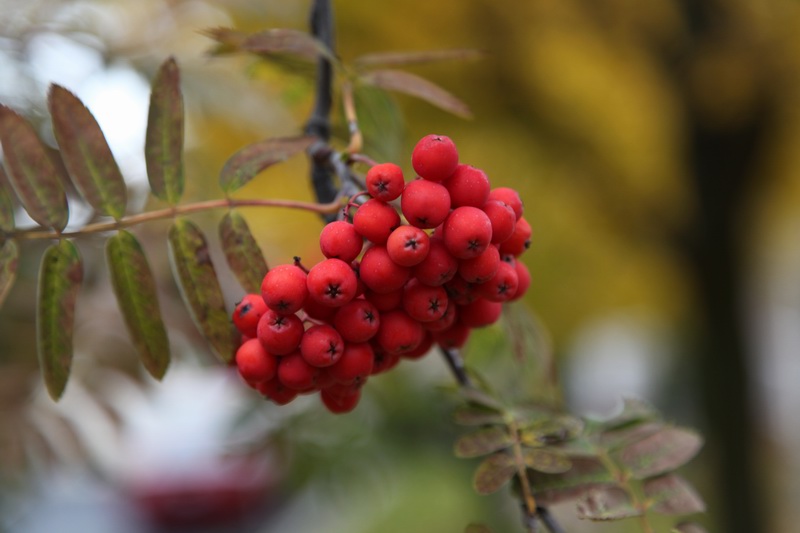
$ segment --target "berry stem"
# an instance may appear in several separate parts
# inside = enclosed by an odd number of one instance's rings
[[[467,373],[462,359],[458,350],[442,348],[444,347],[439,347],[447,363],[458,383],[462,387],[472,387],[473,385]]]

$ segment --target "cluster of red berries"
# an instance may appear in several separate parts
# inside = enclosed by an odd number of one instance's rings
[[[319,391],[324,405],[334,413],[350,412],[359,401],[361,388],[370,376],[392,369],[402,359],[419,359],[436,344],[447,349],[463,346],[472,329],[493,324],[500,316],[503,302],[522,297],[530,283],[530,274],[518,257],[528,248],[532,229],[523,216],[523,204],[515,189],[501,187],[492,189],[487,175],[479,168],[459,163],[456,145],[447,136],[429,135],[421,139],[412,152],[412,165],[419,178],[406,184],[401,168],[391,162],[372,166],[364,178],[369,199],[359,204],[352,198],[343,218],[325,225],[320,236],[320,249],[326,258],[307,270],[298,262],[273,267],[264,278],[260,294],[249,294],[237,305],[232,318],[244,339],[236,354],[236,363],[243,380],[277,404],[287,404],[299,394]],[[398,198],[404,224],[394,203]]]

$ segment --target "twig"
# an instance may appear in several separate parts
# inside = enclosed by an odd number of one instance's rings
[[[472,387],[473,385],[467,373],[462,359],[458,350],[447,349],[443,347],[439,347],[447,363],[458,383],[462,387]]]
[[[555,519],[546,507],[538,506],[536,509],[537,515],[539,519],[551,533],[564,533],[564,530],[560,526],[555,520]]]

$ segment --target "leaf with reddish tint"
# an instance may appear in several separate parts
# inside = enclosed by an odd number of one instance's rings
[[[496,492],[512,478],[516,472],[516,467],[514,459],[509,454],[500,452],[486,458],[477,468],[473,479],[473,486],[477,493],[485,495]]]
[[[308,33],[292,29],[271,29],[247,36],[239,46],[240,50],[251,53],[263,55],[287,54],[315,62],[319,57],[324,57],[334,63],[336,59],[327,47]]]
[[[566,472],[559,474],[548,474],[532,470],[528,470],[528,477],[534,491],[534,495],[541,505],[550,505],[578,498],[597,488],[615,484],[615,480],[599,459],[592,457],[571,457],[571,468]]]
[[[555,451],[539,448],[524,449],[522,453],[524,462],[527,467],[540,472],[551,474],[558,474],[566,472],[570,470],[572,466],[571,462],[565,454]]]
[[[671,530],[671,533],[707,533],[707,530],[698,524],[689,522],[683,522],[685,523],[678,524],[675,528]]]
[[[526,426],[521,433],[521,439],[523,443],[529,446],[539,446],[550,443],[554,443],[568,440],[580,435],[584,427],[584,422],[579,418],[568,415],[558,415],[544,418],[534,422]]]
[[[0,233],[13,231],[15,227],[14,206],[12,198],[12,193],[8,185],[8,179],[1,164],[0,166]]]
[[[582,519],[587,519],[595,521],[607,521],[623,519],[641,515],[641,512],[633,506],[624,490],[618,487],[609,487],[593,490],[583,496],[577,505],[577,516]]]
[[[314,141],[314,137],[292,137],[290,138],[277,138],[267,139],[247,146],[236,153],[226,162],[221,172],[219,180],[221,187],[226,194],[237,190],[246,184],[258,174],[270,166],[284,161],[308,148]]]
[[[403,93],[423,100],[443,110],[464,118],[470,118],[472,114],[468,106],[462,101],[441,87],[428,80],[407,72],[396,70],[374,70],[363,74],[360,79],[366,83],[385,90]]]
[[[149,183],[154,196],[173,205],[179,201],[183,193],[184,185],[183,145],[184,141],[184,110],[183,97],[180,87],[180,74],[176,60],[171,56],[160,67],[152,83],[148,121],[145,140],[145,157]]]
[[[651,501],[651,509],[661,514],[674,515],[682,515],[705,512],[705,505],[702,499],[688,482],[676,474],[666,475],[646,480],[643,485],[644,493],[647,499]]]
[[[16,274],[19,260],[19,251],[15,242],[11,240],[6,240],[0,247],[0,308],[1,308],[16,278]]]
[[[616,429],[625,427],[635,423],[650,422],[661,422],[661,416],[653,406],[642,400],[634,398],[625,398],[623,401],[623,409],[619,414],[602,423],[602,426],[607,429]]]
[[[498,412],[503,412],[504,408],[501,402],[488,393],[476,388],[468,387],[461,387],[459,390],[460,395],[469,402],[482,408],[494,410]]]
[[[43,226],[60,231],[66,226],[68,218],[68,208],[66,194],[58,173],[47,153],[43,144],[30,124],[24,119],[6,106],[0,105],[0,140],[3,148],[5,165],[8,177],[22,205],[34,221]]]
[[[505,421],[503,414],[493,410],[470,406],[462,406],[455,411],[454,416],[454,421],[458,424],[466,426],[477,426],[493,424],[503,424]]]
[[[458,439],[455,445],[455,456],[462,458],[466,458],[477,457],[507,448],[514,443],[514,440],[505,427],[494,426],[494,427],[485,428],[463,436]]]
[[[261,250],[254,238],[244,218],[238,211],[232,210],[226,214],[220,222],[219,231],[221,244],[229,266],[247,293],[259,293],[262,281],[268,270],[268,266]]]
[[[601,432],[596,437],[596,442],[599,447],[611,451],[624,447],[630,444],[643,439],[663,429],[666,425],[661,422],[643,422],[639,423],[632,423],[613,430]]]
[[[209,51],[209,55],[221,55],[238,52],[247,37],[245,33],[229,28],[221,27],[206,29],[200,33],[216,41],[218,44]]]
[[[681,466],[693,458],[702,446],[703,441],[701,436],[697,433],[684,428],[672,427],[666,427],[613,453],[612,458],[630,472],[631,476],[637,479],[643,479],[673,470]]]
[[[108,240],[106,246],[106,257],[111,277],[112,286],[132,340],[136,347],[143,365],[154,378],[160,380],[166,371],[170,361],[170,350],[168,337],[161,315],[155,281],[149,264],[141,246],[135,237],[129,232],[122,230]]]
[[[468,60],[480,58],[485,54],[480,51],[471,49],[451,49],[447,50],[434,50],[414,52],[393,52],[365,54],[355,59],[354,63],[357,68],[369,68],[377,66],[390,67],[405,66],[452,60]]]
[[[119,219],[124,215],[127,201],[126,197],[127,191],[123,177],[99,125],[92,114],[86,107],[73,93],[58,85],[51,85],[48,97],[48,105],[52,118],[54,133],[60,149],[62,159],[72,181],[85,199],[97,212]]]
[[[177,218],[170,229],[168,236],[170,257],[174,275],[179,287],[184,301],[196,325],[210,344],[219,358],[226,363],[232,361],[239,339],[226,308],[222,292],[210,255],[206,240],[201,230],[190,221]]]
[[[82,260],[77,249],[73,243],[67,240],[62,240],[47,249],[43,255],[39,277],[36,328],[39,360],[46,386],[52,399],[57,401],[62,395],[69,377],[73,355],[73,334],[75,303],[83,278]]]

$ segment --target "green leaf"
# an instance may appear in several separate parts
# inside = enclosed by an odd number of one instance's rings
[[[467,60],[476,59],[481,57],[485,54],[479,50],[471,49],[450,49],[446,50],[435,50],[412,52],[391,52],[366,54],[358,57],[354,60],[354,65],[360,69],[378,66],[388,66],[392,67],[413,65],[452,60]]]
[[[126,197],[127,191],[123,177],[99,125],[92,114],[74,94],[59,85],[51,85],[48,97],[48,105],[52,118],[54,133],[61,151],[61,157],[72,181],[85,199],[97,212],[119,219],[124,215],[127,201]]]
[[[183,97],[180,86],[180,75],[178,66],[174,57],[170,57],[160,67],[152,83],[148,121],[145,140],[145,155],[148,177],[152,192],[158,198],[173,205],[179,201],[184,189],[183,145],[184,141],[184,110]]]
[[[587,519],[595,521],[605,521],[618,520],[641,515],[642,512],[633,507],[625,491],[618,487],[608,487],[606,488],[592,490],[581,498],[577,505],[577,516],[582,519]]]
[[[210,256],[206,240],[199,227],[184,219],[176,219],[171,228],[168,235],[171,264],[183,298],[195,323],[221,360],[227,363],[231,361],[238,344],[238,338],[226,308],[221,288]]]
[[[464,118],[471,118],[472,114],[468,106],[462,101],[441,87],[428,80],[407,72],[396,70],[376,70],[365,73],[360,77],[363,82],[385,90],[403,93],[423,100],[443,110]]]
[[[369,85],[355,84],[353,93],[359,125],[365,141],[364,152],[370,154],[379,161],[399,161],[403,154],[406,129],[403,115],[391,94],[384,90]]]
[[[276,138],[268,139],[246,146],[228,159],[221,172],[219,180],[221,187],[226,194],[239,189],[268,167],[284,161],[308,148],[314,141],[313,137],[304,137]]]
[[[170,352],[168,336],[161,315],[156,286],[151,269],[143,250],[136,238],[129,232],[122,230],[107,241],[106,255],[114,291],[130,335],[144,366],[153,377],[160,380],[166,371],[170,361]]]
[[[19,251],[15,242],[11,240],[6,240],[0,247],[0,308],[1,308],[16,278],[16,272],[18,267],[19,257]]]
[[[69,377],[73,353],[72,345],[75,303],[83,278],[82,262],[78,250],[71,241],[62,240],[46,249],[43,257],[39,277],[37,317],[36,325],[39,361],[48,391],[52,399],[58,400],[62,395]]]
[[[222,247],[229,265],[244,289],[249,293],[259,293],[262,281],[268,270],[268,266],[261,250],[255,240],[245,220],[238,211],[232,210],[226,214],[220,222],[219,233]]]
[[[661,514],[674,515],[681,515],[705,512],[705,505],[702,499],[689,483],[681,477],[675,474],[666,475],[646,480],[643,485],[644,494],[651,502],[651,509]]]
[[[701,447],[703,442],[702,437],[697,433],[684,428],[672,427],[666,427],[615,452],[612,457],[615,461],[627,469],[635,479],[643,479],[673,470],[681,466],[694,457]]]
[[[12,198],[12,193],[8,186],[8,179],[2,165],[0,165],[0,233],[5,233],[13,231],[15,227],[14,208],[14,204]],[[2,235],[0,235],[0,242],[2,239]]]
[[[555,415],[536,421],[525,427],[521,434],[521,439],[524,444],[530,446],[540,446],[551,443],[555,443],[574,438],[582,433],[584,426],[584,422],[579,418],[569,415]]]
[[[66,226],[68,218],[68,206],[65,190],[58,173],[47,153],[43,144],[30,124],[24,119],[6,106],[0,105],[0,140],[2,144],[6,169],[10,180],[22,205],[34,221],[43,226],[60,231]]]
[[[698,524],[689,522],[683,522],[685,523],[678,524],[675,528],[671,530],[671,533],[707,533],[707,530]]]
[[[468,401],[483,408],[495,410],[499,412],[503,412],[504,408],[501,402],[489,394],[476,388],[466,387],[460,387],[458,391],[462,397]]]
[[[478,457],[507,448],[514,443],[514,440],[505,427],[498,427],[496,426],[482,429],[472,433],[463,436],[458,439],[455,445],[455,456],[462,458]]]
[[[572,468],[565,472],[560,474],[548,474],[532,470],[528,470],[528,476],[536,498],[543,505],[550,505],[578,498],[597,488],[615,484],[615,480],[599,459],[592,457],[571,457]]]
[[[473,480],[474,489],[480,494],[486,495],[496,492],[512,478],[516,472],[516,466],[513,457],[506,453],[500,452],[486,458],[477,468]]]
[[[550,474],[559,474],[571,470],[572,464],[568,457],[564,454],[556,451],[538,448],[532,449],[524,449],[522,453],[525,464],[530,468],[537,471]]]
[[[504,424],[505,420],[503,414],[496,411],[474,406],[462,406],[455,411],[454,416],[454,421],[458,424],[468,426],[477,426],[495,424]]]

